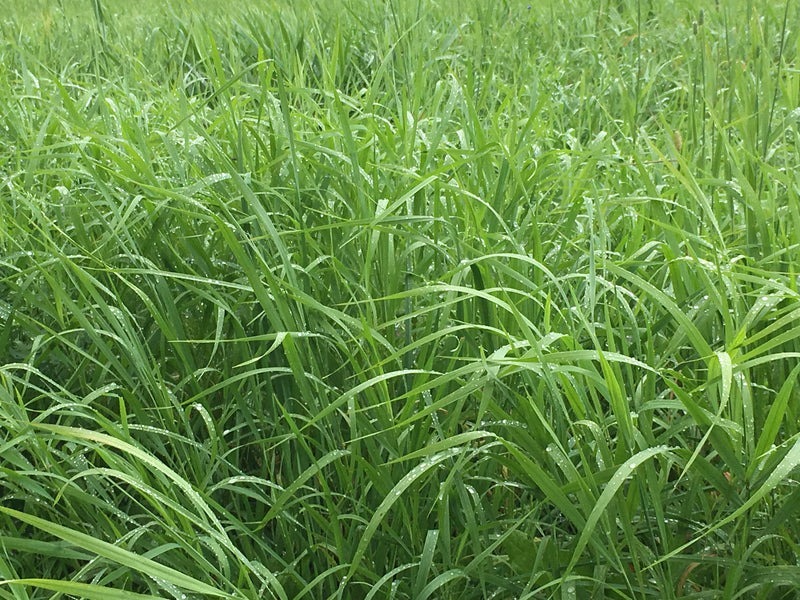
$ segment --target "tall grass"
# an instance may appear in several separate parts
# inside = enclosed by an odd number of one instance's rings
[[[359,0],[161,5],[66,0],[8,8],[0,27],[0,499],[0,598],[567,598],[793,598],[800,587],[797,360],[800,356],[798,141],[797,3],[790,2],[546,2]]]

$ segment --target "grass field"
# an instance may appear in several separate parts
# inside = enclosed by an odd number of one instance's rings
[[[84,598],[377,599],[786,599],[800,597],[800,293],[800,121],[800,5],[793,0],[595,0],[591,1],[441,0],[216,1],[0,0],[0,599]]]

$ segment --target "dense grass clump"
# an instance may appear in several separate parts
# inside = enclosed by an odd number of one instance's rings
[[[797,2],[604,0],[567,2],[367,0],[137,3],[108,0],[15,3],[5,0],[0,36],[0,600],[55,598],[452,598],[793,598],[800,587],[800,403],[796,383],[800,367],[800,236],[798,8]]]

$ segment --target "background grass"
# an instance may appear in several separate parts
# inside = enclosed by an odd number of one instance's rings
[[[797,360],[800,354],[798,154],[800,9],[795,2],[556,2],[369,0],[228,3],[6,2],[0,32],[0,598],[506,598],[793,598],[800,587]]]

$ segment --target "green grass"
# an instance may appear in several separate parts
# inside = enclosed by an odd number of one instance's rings
[[[0,41],[0,600],[55,598],[560,599],[795,598],[800,585],[800,398],[795,385],[800,368],[800,213],[798,167],[800,7],[796,2],[603,0],[570,2],[366,0],[136,3],[114,0],[2,1]]]

